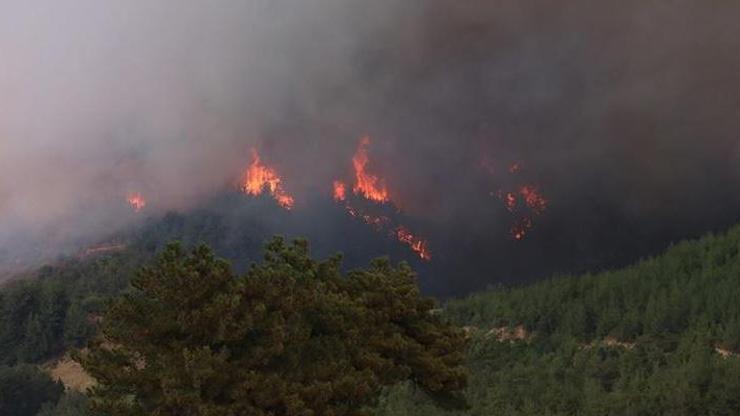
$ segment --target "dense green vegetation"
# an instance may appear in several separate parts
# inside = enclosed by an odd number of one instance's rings
[[[261,257],[265,236],[264,230],[260,229],[254,211],[261,205],[249,204],[232,217],[207,210],[194,212],[186,216],[176,213],[166,214],[163,218],[151,219],[142,227],[114,237],[128,244],[103,244],[100,251],[83,252],[19,277],[15,281],[4,284],[0,291],[0,364],[29,363],[41,363],[71,348],[82,346],[94,332],[95,321],[109,298],[128,289],[130,280],[136,270],[162,250],[170,241],[177,240],[190,247],[205,242],[215,248],[218,253],[231,259],[237,259],[242,269]],[[230,206],[243,202],[237,194],[221,205]]]
[[[70,258],[51,266],[45,266],[29,276],[20,276],[19,280],[5,284],[0,291],[0,415],[82,416],[86,400],[83,395],[73,392],[62,395],[63,387],[37,368],[40,364],[62,355],[64,351],[81,347],[95,334],[97,318],[103,310],[108,298],[128,289],[130,277],[148,255],[134,249],[130,249],[120,252],[82,258]]]
[[[216,258],[207,246],[199,246],[187,254],[178,243],[169,246],[153,265],[143,268],[131,282],[135,290],[113,300],[100,325],[101,335],[79,359],[85,369],[99,382],[91,391],[93,409],[109,416],[152,415],[336,415],[366,415],[364,409],[378,397],[382,388],[407,380],[430,395],[445,397],[465,386],[466,373],[462,366],[466,335],[433,312],[435,301],[421,296],[411,269],[405,263],[395,268],[386,260],[376,260],[370,267],[342,275],[338,256],[319,263],[309,257],[307,242],[300,240],[288,245],[279,237],[268,243],[265,259],[241,276],[235,274],[227,261]]]
[[[443,314],[468,330],[471,337],[466,361],[470,376],[466,394],[468,410],[443,410],[412,384],[388,389],[377,407],[378,415],[607,415],[732,415],[740,413],[740,358],[733,353],[740,350],[740,251],[740,227],[725,234],[677,244],[665,254],[621,270],[581,276],[559,277],[523,287],[496,289],[446,303]],[[95,320],[109,297],[130,290],[129,281],[135,270],[161,248],[165,239],[185,236],[188,242],[196,242],[201,226],[195,226],[175,215],[147,229],[123,252],[82,259],[71,259],[39,270],[31,279],[8,284],[0,290],[0,362],[12,366],[44,362],[67,348],[83,345],[95,331]],[[84,398],[67,395],[58,404],[48,403],[41,412],[45,416],[76,414]],[[210,230],[207,215],[197,223]],[[254,246],[254,241],[241,240],[244,249]]]
[[[740,345],[740,256],[740,227],[724,235],[707,237],[699,241],[678,244],[661,256],[622,270],[578,277],[561,277],[520,288],[494,290],[451,302],[446,307],[446,313],[461,325],[468,325],[474,339],[467,358],[472,375],[466,394],[472,407],[465,413],[445,413],[428,406],[426,401],[403,389],[391,391],[383,405],[383,415],[490,414],[521,415],[734,415],[740,412],[740,359],[733,355]],[[508,340],[498,334],[519,326],[526,330],[524,339]]]
[[[34,416],[44,404],[57,402],[64,390],[62,385],[53,381],[39,369],[30,365],[19,365],[14,367],[0,366],[0,415]]]
[[[128,251],[89,259],[69,259],[56,265],[44,267],[33,276],[8,284],[0,290],[0,364],[13,364],[19,362],[40,363],[70,348],[82,346],[93,333],[95,316],[99,314],[107,298],[126,289],[131,275],[140,264],[143,257],[132,251]]]
[[[37,416],[86,416],[88,413],[88,400],[84,393],[69,391],[60,398],[57,403],[53,403],[49,402],[43,405]]]
[[[642,336],[663,337],[700,331],[726,349],[740,348],[740,255],[740,228],[735,228],[726,235],[706,237],[698,241],[681,243],[671,248],[663,255],[621,270],[577,277],[554,278],[528,287],[477,294],[461,301],[451,302],[446,311],[459,321],[471,325],[501,326],[523,324],[527,329],[552,337],[572,337],[582,341],[589,341],[609,336],[624,340],[635,340]]]

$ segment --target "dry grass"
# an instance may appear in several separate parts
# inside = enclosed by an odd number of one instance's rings
[[[87,374],[81,366],[68,355],[66,355],[60,359],[49,363],[43,366],[53,379],[61,381],[68,390],[73,390],[83,392],[95,385],[95,381],[91,376]]]
[[[527,341],[532,338],[532,334],[527,331],[521,324],[513,328],[507,327],[492,328],[486,335],[486,337],[495,337],[497,341],[502,342],[508,342],[512,343],[518,341]]]
[[[725,359],[737,357],[738,353],[735,352],[718,346],[717,347],[716,345],[715,350],[721,357]]]

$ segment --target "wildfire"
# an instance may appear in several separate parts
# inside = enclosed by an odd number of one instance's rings
[[[293,208],[294,204],[294,198],[285,191],[282,185],[282,179],[277,173],[275,169],[263,164],[256,149],[252,149],[252,162],[247,170],[244,174],[241,183],[241,187],[242,191],[250,195],[257,196],[266,190],[273,196],[280,206],[287,209]]]
[[[337,201],[345,201],[347,196],[346,193],[346,186],[343,182],[336,180],[338,181],[334,181],[333,185],[334,193],[334,199]]]
[[[144,197],[140,193],[136,192],[134,193],[130,193],[127,197],[127,201],[133,210],[138,213],[142,211],[146,207],[147,203]]]
[[[539,190],[537,186],[530,184],[524,184],[518,186],[513,190],[506,191],[502,190],[498,190],[498,197],[502,202],[507,211],[511,214],[516,217],[510,229],[510,235],[516,240],[521,242],[534,227],[533,217],[542,215],[548,208],[548,201]],[[522,172],[523,166],[523,162],[518,162],[511,165],[508,170],[510,174],[516,175]]]
[[[344,181],[336,180],[333,184],[333,196],[335,201],[343,203],[348,215],[359,219],[379,231],[388,230],[389,234],[408,246],[423,260],[430,261],[431,257],[427,242],[413,234],[410,230],[402,225],[394,225],[392,219],[385,215],[379,215],[367,211],[375,211],[383,206],[387,207],[393,203],[390,199],[388,190],[384,180],[375,175],[368,173],[366,169],[369,162],[369,158],[367,148],[370,143],[370,137],[362,137],[352,161],[355,175],[355,182],[352,188],[352,199],[348,192],[348,188]],[[354,205],[359,200],[364,200],[374,202],[370,207],[366,204]]]
[[[374,175],[367,173],[366,169],[369,159],[367,152],[367,147],[370,143],[370,137],[363,137],[353,158],[353,164],[355,172],[356,182],[353,190],[355,194],[362,194],[366,198],[373,201],[384,203],[389,201],[388,193],[384,181]]]
[[[427,261],[431,260],[431,254],[428,248],[428,244],[426,241],[419,238],[413,234],[406,228],[402,226],[396,227],[396,236],[398,240],[410,246],[412,250],[418,254],[420,258]]]
[[[537,188],[531,185],[526,185],[519,188],[519,193],[528,207],[534,212],[538,214],[542,214],[547,208],[547,201],[539,192]]]
[[[519,241],[523,240],[528,233],[533,227],[533,223],[530,217],[523,217],[516,222],[512,227],[510,231],[511,235],[515,240]]]
[[[517,206],[517,197],[515,193],[511,192],[506,192],[505,195],[501,191],[500,193],[500,194],[504,196],[500,196],[503,200],[506,207],[509,212],[514,212]]]

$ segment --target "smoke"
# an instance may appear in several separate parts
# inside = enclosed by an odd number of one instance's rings
[[[688,0],[600,2],[578,0],[562,4],[533,0],[460,1],[224,0],[205,2],[165,0],[150,2],[77,0],[28,2],[0,0],[0,257],[15,259],[22,250],[52,255],[72,242],[93,240],[138,220],[125,204],[126,192],[142,192],[152,212],[189,209],[231,186],[248,163],[253,145],[282,173],[287,189],[296,196],[296,209],[319,192],[330,196],[332,180],[349,176],[351,156],[361,135],[372,135],[372,169],[387,179],[391,196],[408,216],[418,220],[435,253],[435,261],[421,268],[436,278],[429,286],[437,292],[461,292],[488,284],[616,265],[656,252],[672,241],[725,227],[739,219],[738,139],[740,98],[739,5],[729,2],[702,4]],[[513,243],[508,235],[511,220],[495,194],[499,189],[520,180],[536,183],[551,203],[526,241]],[[513,162],[522,162],[522,174],[514,178],[506,169]]]

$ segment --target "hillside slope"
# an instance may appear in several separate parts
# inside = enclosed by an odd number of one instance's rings
[[[379,404],[378,415],[661,415],[732,415],[740,412],[740,314],[740,226],[720,235],[711,235],[699,240],[677,244],[664,254],[625,269],[584,276],[557,277],[528,286],[496,289],[446,303],[444,313],[452,320],[467,328],[471,338],[468,360],[471,378],[466,394],[470,408],[466,411],[442,411],[420,393],[404,385],[388,391]],[[199,231],[165,233],[153,226],[125,250],[78,258],[72,258],[32,274],[33,279],[16,282],[0,288],[0,363],[11,365],[27,362],[39,364],[63,353],[68,348],[81,346],[94,330],[95,318],[106,297],[126,290],[130,276],[170,236],[194,241]]]
[[[384,415],[433,415],[437,414],[514,415],[731,415],[740,413],[740,359],[736,354],[740,344],[740,226],[725,234],[677,244],[662,255],[622,270],[572,277],[558,277],[526,287],[493,290],[447,303],[445,311],[450,318],[467,327],[471,334],[469,365],[472,378],[467,394],[471,408],[463,413],[446,413],[436,409],[423,398],[402,388],[390,392],[381,406]]]

